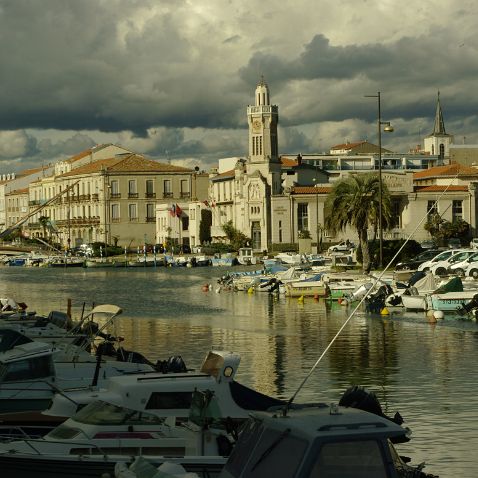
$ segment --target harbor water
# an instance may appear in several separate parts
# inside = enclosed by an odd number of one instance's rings
[[[153,361],[180,354],[189,368],[198,368],[207,351],[213,348],[239,352],[242,358],[237,377],[240,382],[268,394],[289,400],[352,310],[332,301],[308,299],[301,301],[259,293],[216,291],[218,277],[231,269],[207,267],[198,268],[70,269],[4,267],[0,271],[0,296],[27,303],[29,309],[45,314],[52,310],[66,311],[68,299],[72,301],[73,317],[79,317],[83,308],[88,312],[93,305],[108,303],[120,306],[123,310],[110,332],[124,337],[124,348],[139,351]],[[444,477],[475,478],[478,467],[478,324],[449,318],[434,324],[428,323],[424,315],[395,313],[388,316],[371,315],[359,311],[345,328],[298,395],[296,401],[337,402],[346,388],[353,384],[361,385],[376,393],[386,414],[393,415],[398,410],[412,431],[412,441],[399,447],[400,453],[411,457],[414,464],[426,461],[426,471]],[[204,284],[212,284],[206,293]]]

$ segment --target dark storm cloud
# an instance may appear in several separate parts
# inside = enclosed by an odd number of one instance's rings
[[[304,108],[302,112],[286,120],[293,124],[300,124],[304,122],[326,120],[340,120],[351,118],[373,119],[375,114],[372,108],[364,106],[363,95],[374,94],[378,90],[386,91],[389,105],[396,117],[408,119],[423,116],[429,116],[433,107],[431,100],[438,90],[442,90],[450,107],[447,111],[450,116],[466,114],[476,110],[478,102],[465,88],[474,82],[478,73],[477,51],[475,47],[461,48],[449,39],[443,31],[433,28],[428,35],[417,38],[405,37],[391,43],[335,46],[322,34],[315,35],[297,58],[284,59],[276,55],[257,52],[251,59],[248,65],[239,72],[245,81],[250,81],[260,65],[265,66],[270,84],[277,85],[288,93],[289,84],[299,81],[304,83],[303,92],[310,92],[301,97],[304,105],[308,99],[313,107]]]
[[[272,101],[280,106],[280,150],[322,151],[344,139],[373,138],[376,104],[367,95],[382,91],[383,117],[401,125],[389,141],[401,151],[417,141],[418,131],[431,132],[438,89],[441,93],[447,130],[458,135],[476,136],[478,103],[473,94],[478,67],[475,29],[476,7],[472,1],[463,0],[459,9],[446,1],[438,14],[421,4],[411,11],[412,1],[403,6],[403,15],[397,16],[395,7],[369,0],[362,9],[349,0],[338,2],[321,0],[321,16],[314,15],[317,5],[306,0],[285,1],[280,4],[247,0],[240,1],[200,0],[0,0],[0,59],[2,66],[0,81],[0,159],[49,160],[71,155],[105,139],[97,133],[103,132],[123,146],[153,156],[191,157],[206,158],[208,162],[223,156],[247,155],[246,105],[252,102],[254,89],[262,73],[270,86]],[[35,131],[52,130],[50,139],[44,133],[37,141]],[[69,139],[58,131],[73,131]]]

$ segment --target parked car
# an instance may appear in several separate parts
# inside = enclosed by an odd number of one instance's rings
[[[433,249],[437,248],[437,244],[435,240],[425,240],[420,243],[421,248],[424,249]]]
[[[430,270],[431,266],[432,267],[439,262],[447,259],[458,252],[457,250],[446,250],[441,252],[431,259],[420,264],[417,269],[418,271],[422,271],[426,272]]]
[[[435,275],[440,276],[448,274],[448,269],[454,264],[459,263],[465,260],[477,252],[469,248],[468,250],[462,249],[460,250],[452,250],[456,251],[449,257],[440,261],[435,262],[431,267],[430,265],[430,271]]]
[[[423,263],[433,258],[441,252],[440,250],[436,249],[427,249],[416,256],[410,259],[397,263],[394,270],[416,270]]]
[[[466,259],[457,262],[453,262],[448,268],[448,273],[453,275],[454,274],[463,277],[470,276],[470,272],[473,271],[472,277],[478,277],[477,271],[478,269],[478,251],[474,250],[474,253],[471,253]]]
[[[473,238],[470,242],[470,247],[474,249],[478,249],[478,238]]]
[[[334,252],[349,252],[350,250],[355,248],[355,245],[351,242],[347,240],[331,246],[327,249],[329,253]]]
[[[448,247],[452,249],[461,247],[461,242],[459,238],[450,238],[447,243]]]

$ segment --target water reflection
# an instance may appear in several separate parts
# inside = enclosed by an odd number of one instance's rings
[[[84,304],[87,311],[93,304],[112,303],[123,308],[124,312],[111,329],[111,333],[125,336],[125,348],[140,351],[152,360],[164,359],[171,355],[181,354],[190,368],[197,368],[210,348],[238,351],[243,359],[237,376],[240,381],[263,392],[289,399],[347,318],[352,309],[340,306],[335,302],[279,298],[263,293],[251,294],[214,291],[215,279],[225,272],[214,269],[102,270],[70,270],[2,268],[0,272],[0,295],[26,302],[31,308],[47,313],[52,309],[65,310],[68,298],[72,299],[74,312],[78,317]],[[412,430],[414,439],[402,449],[416,462],[427,461],[427,470],[443,477],[454,475],[466,478],[475,476],[475,450],[478,446],[477,428],[478,374],[476,363],[478,328],[476,323],[445,321],[431,326],[423,315],[413,314],[384,317],[359,313],[345,328],[297,397],[298,401],[336,401],[350,384],[362,384],[377,393],[387,415],[399,410]],[[203,292],[203,284],[213,284],[212,291]]]

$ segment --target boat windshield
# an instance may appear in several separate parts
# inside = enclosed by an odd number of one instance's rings
[[[388,474],[379,442],[375,440],[356,440],[352,441],[345,441],[325,443],[321,448],[309,476],[310,478],[339,476],[342,478],[388,478]]]
[[[160,424],[164,422],[164,418],[155,416],[155,415],[141,411],[126,408],[102,401],[96,401],[84,407],[72,417],[74,421],[81,423],[93,425],[135,425]]]

